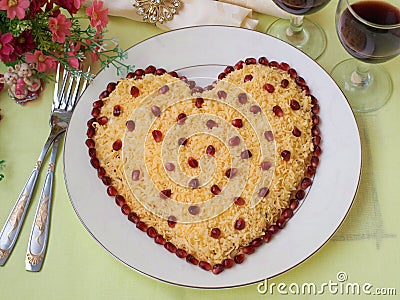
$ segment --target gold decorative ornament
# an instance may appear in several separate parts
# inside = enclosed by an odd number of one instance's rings
[[[0,259],[2,259],[8,255],[9,253],[9,251],[7,250],[0,249]]]
[[[138,14],[143,17],[143,21],[145,21],[153,24],[158,22],[162,24],[164,21],[168,21],[172,20],[174,16],[178,11],[181,6],[181,0],[136,0],[133,5],[135,7]]]
[[[34,266],[36,265],[44,258],[44,254],[41,254],[37,255],[30,253],[28,253],[27,256],[27,258],[30,264]]]

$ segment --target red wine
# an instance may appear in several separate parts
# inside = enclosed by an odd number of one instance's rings
[[[351,5],[352,10],[361,18],[367,22],[363,22],[354,16],[349,9],[345,9],[340,17],[340,19],[337,23],[339,38],[346,50],[354,57],[369,63],[380,63],[391,59],[400,53],[400,9],[387,2],[379,1],[359,1]],[[395,28],[383,29],[382,26],[391,26]]]
[[[273,0],[279,7],[288,12],[292,14],[299,15],[304,15],[314,13],[319,10],[323,8],[330,0]]]

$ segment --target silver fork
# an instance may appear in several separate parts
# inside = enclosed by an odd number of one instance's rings
[[[50,165],[54,165],[58,144],[69,123],[74,106],[82,91],[86,88],[87,80],[81,76],[73,76],[67,71],[63,72],[61,87],[59,85],[61,74],[60,64],[57,69],[51,115],[50,116],[50,122],[51,130],[37,161],[35,166],[16,201],[16,202],[10,213],[0,234],[0,266],[4,265],[11,253],[13,249],[17,239],[29,205],[36,182],[42,163],[51,144],[54,143]],[[54,167],[49,167],[41,197],[41,204],[43,199],[52,195],[47,192],[53,188],[52,186]],[[38,217],[38,213],[34,218]]]

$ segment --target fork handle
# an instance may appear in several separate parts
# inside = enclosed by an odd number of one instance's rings
[[[52,196],[52,190],[54,175],[55,164],[59,143],[63,135],[64,134],[59,134],[54,141],[49,164],[45,180],[41,193],[40,198],[34,219],[32,226],[26,254],[26,261],[25,259],[26,270],[37,272],[41,270],[47,246],[50,221],[50,217]]]
[[[17,239],[28,208],[37,179],[39,173],[42,165],[42,162],[50,146],[54,139],[60,132],[52,132],[48,138],[45,144],[33,170],[29,176],[28,179],[18,197],[4,225],[0,234],[0,267],[5,264],[13,249]]]

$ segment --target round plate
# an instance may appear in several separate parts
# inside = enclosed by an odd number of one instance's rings
[[[72,204],[80,220],[93,237],[110,253],[123,263],[139,272],[156,279],[173,284],[201,288],[225,288],[250,284],[275,276],[292,268],[312,255],[331,237],[344,219],[353,201],[358,186],[361,163],[361,148],[358,130],[354,116],[346,99],[331,77],[313,60],[295,48],[277,39],[259,32],[234,27],[216,26],[202,26],[181,29],[164,33],[146,40],[128,49],[128,62],[141,69],[151,64],[169,71],[179,70],[189,77],[216,78],[226,65],[233,65],[239,60],[251,57],[266,56],[269,60],[284,61],[290,64],[305,79],[320,103],[321,130],[323,139],[321,161],[312,186],[303,204],[283,230],[273,237],[271,242],[262,246],[241,265],[237,265],[216,276],[186,262],[167,251],[134,227],[121,212],[119,207],[107,196],[105,187],[90,164],[85,144],[86,136],[86,123],[90,116],[92,103],[105,88],[108,82],[118,80],[115,69],[109,68],[100,72],[84,93],[73,114],[67,134],[64,152],[64,170],[67,187]]]

